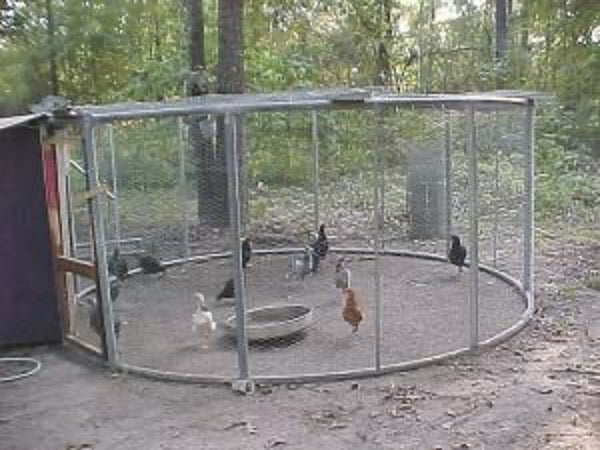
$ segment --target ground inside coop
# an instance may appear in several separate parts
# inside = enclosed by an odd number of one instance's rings
[[[216,295],[231,275],[231,260],[220,259],[201,263],[189,263],[171,268],[166,276],[159,278],[147,275],[136,275],[126,280],[114,305],[115,313],[122,323],[119,343],[120,360],[127,363],[161,370],[211,376],[236,377],[238,372],[235,340],[226,334],[222,323],[235,312],[232,300],[215,301]],[[256,255],[247,271],[247,290],[248,308],[279,304],[302,304],[312,308],[314,321],[304,332],[276,340],[249,343],[249,369],[253,376],[290,376],[372,368],[375,364],[375,334],[374,275],[375,263],[372,257],[355,255],[349,256],[353,287],[358,293],[364,318],[357,333],[353,335],[350,326],[342,320],[342,298],[334,283],[334,268],[337,255],[327,256],[318,273],[303,280],[286,280],[287,255]],[[381,363],[386,365],[434,355],[468,346],[469,334],[469,282],[468,269],[459,275],[455,267],[446,263],[407,257],[383,256],[381,260],[382,292]],[[525,303],[515,288],[488,273],[480,272],[480,339],[487,339],[517,322],[525,309]],[[195,292],[202,291],[219,326],[203,348],[204,340],[192,330],[192,314],[196,308]],[[85,316],[78,314],[78,328],[82,337],[91,340],[98,339],[85,326]]]

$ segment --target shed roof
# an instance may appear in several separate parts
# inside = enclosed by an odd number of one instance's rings
[[[33,113],[35,114],[22,115],[0,118],[0,130],[7,129],[16,126],[26,124],[34,120],[47,116],[47,113]]]

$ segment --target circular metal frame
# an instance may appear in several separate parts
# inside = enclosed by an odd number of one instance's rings
[[[522,329],[532,317],[534,306],[533,284],[534,186],[534,103],[531,98],[480,94],[476,95],[396,95],[385,92],[356,89],[335,89],[321,92],[290,92],[267,94],[212,95],[161,103],[132,103],[75,108],[70,114],[57,119],[64,121],[76,121],[82,126],[87,191],[100,193],[95,135],[95,126],[121,120],[186,116],[197,114],[216,114],[224,117],[224,149],[227,166],[229,215],[232,234],[231,251],[191,257],[188,248],[184,248],[184,258],[167,262],[166,266],[231,257],[236,297],[235,304],[238,370],[239,374],[232,384],[257,382],[322,381],[378,375],[394,371],[411,369],[498,344]],[[372,111],[378,114],[389,108],[460,111],[466,119],[466,151],[468,170],[468,192],[470,264],[480,269],[469,273],[469,346],[435,356],[382,366],[380,356],[381,300],[379,255],[420,258],[445,262],[447,257],[427,253],[384,249],[382,239],[384,184],[382,173],[384,166],[377,152],[375,199],[375,224],[372,231],[373,248],[334,249],[341,253],[375,255],[375,367],[348,371],[288,376],[272,376],[252,377],[248,368],[248,343],[246,325],[245,285],[240,242],[242,230],[241,209],[241,179],[236,129],[241,115],[248,112],[288,111],[297,110],[312,111],[313,180],[315,225],[319,223],[319,152],[317,111],[347,109]],[[511,109],[524,111],[524,157],[523,236],[524,244],[522,256],[523,266],[522,282],[490,267],[479,264],[478,155],[475,140],[475,113],[500,111]],[[116,338],[112,324],[114,320],[110,298],[104,225],[98,195],[87,199],[93,231],[97,270],[97,286],[99,290],[104,327],[102,339],[103,355],[111,368],[160,379],[193,382],[233,382],[229,377],[210,377],[184,373],[168,372],[125,364],[119,361]],[[514,287],[527,305],[518,322],[490,338],[482,341],[479,337],[479,290],[478,279],[480,271],[484,271]],[[257,250],[256,254],[285,254],[299,251],[295,248]],[[448,184],[452,183],[452,170],[447,166]],[[186,216],[182,211],[184,242]],[[446,129],[446,140],[451,139],[451,129]],[[180,172],[185,172],[184,161],[180,161]],[[452,150],[446,147],[446,158]]]
[[[254,382],[275,384],[295,382],[303,383],[329,381],[335,381],[374,376],[415,369],[467,354],[473,350],[469,346],[451,351],[423,358],[414,359],[394,364],[382,365],[379,369],[371,367],[346,371],[305,374],[300,374],[292,376],[249,376]],[[513,336],[525,327],[533,316],[534,308],[533,296],[525,291],[522,285],[518,280],[507,274],[489,266],[480,264],[479,270],[497,278],[514,288],[525,304],[525,310],[514,324],[489,338],[478,342],[478,349],[485,349],[493,347],[502,343]],[[231,384],[235,378],[220,376],[213,376],[188,373],[165,371],[142,366],[133,365],[117,361],[113,369],[161,381],[174,381],[190,383],[206,383]],[[385,249],[377,253],[382,256],[390,256],[414,258],[440,262],[447,262],[447,258],[436,254],[414,251]],[[200,262],[204,263],[216,259],[231,258],[231,252],[219,252],[176,259],[164,262],[165,266],[172,267],[187,263]],[[253,252],[258,255],[287,255],[302,252],[303,247],[288,247],[275,249],[258,249]],[[329,250],[335,254],[362,255],[376,255],[375,251],[369,248],[344,248],[334,247]],[[77,293],[78,298],[88,295],[96,290],[95,286],[91,286]],[[142,271],[138,268],[129,272],[129,276],[138,274]],[[469,262],[464,263],[469,268]]]

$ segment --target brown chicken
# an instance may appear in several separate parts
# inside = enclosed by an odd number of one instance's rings
[[[357,301],[357,299],[354,289],[348,288],[343,290],[344,296],[344,308],[342,314],[344,320],[349,323],[352,327],[352,332],[354,333],[358,331],[358,327],[363,318],[363,316]]]

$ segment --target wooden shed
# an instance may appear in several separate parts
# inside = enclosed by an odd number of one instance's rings
[[[49,212],[56,203],[56,171],[52,152],[45,152],[42,142],[44,114],[33,114],[0,119],[0,347],[30,344],[61,342],[62,336],[60,307],[58,301]]]

